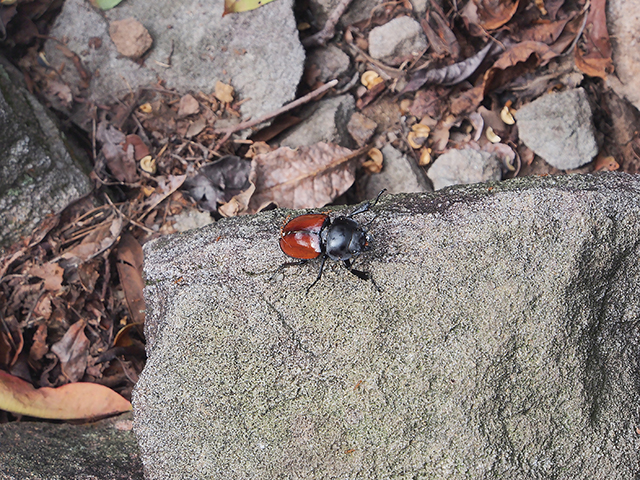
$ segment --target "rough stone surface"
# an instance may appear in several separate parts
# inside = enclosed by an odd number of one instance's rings
[[[372,174],[364,177],[365,184],[364,185],[365,198],[375,198],[378,192],[385,188],[390,193],[402,193],[425,192],[432,190],[427,180],[425,173],[416,163],[413,159],[409,158],[390,145],[386,145],[382,150],[383,156],[383,168],[381,172],[377,174]]]
[[[372,57],[390,65],[399,65],[407,60],[420,55],[427,47],[427,40],[420,24],[412,18],[407,16],[403,16],[394,19],[381,26],[372,29],[369,35],[369,52]]]
[[[439,156],[429,169],[427,175],[432,182],[435,190],[438,190],[448,186],[460,184],[470,184],[495,180],[500,180],[502,175],[500,162],[497,155],[488,152],[471,149],[453,149]]]
[[[370,141],[377,127],[377,123],[359,112],[354,112],[351,117],[347,125],[347,130],[358,146],[362,147]]]
[[[46,110],[21,84],[22,75],[0,57],[0,251],[23,236],[31,233],[36,225],[47,215],[61,210],[74,200],[89,192],[93,188],[90,180],[79,166],[83,159],[69,149],[65,136],[59,131]]]
[[[584,89],[579,88],[557,93],[546,94],[519,109],[516,114],[520,139],[539,156],[554,167],[563,170],[575,169],[593,160],[598,152],[598,146],[595,138],[591,107]]]
[[[348,94],[322,100],[304,113],[308,118],[283,135],[279,142],[281,146],[286,146],[293,148],[305,145],[310,145],[320,142],[328,142],[335,143],[348,148],[353,147],[353,143],[347,131],[347,125],[355,109],[355,101],[351,95]]]
[[[69,39],[65,46],[77,54],[87,70],[92,74],[88,92],[82,88],[83,82],[72,62],[66,57],[56,41],[48,41],[45,45],[46,56],[52,66],[62,72],[62,79],[72,86],[74,93],[102,103],[112,103],[118,97],[140,87],[156,84],[159,79],[164,80],[167,87],[176,89],[180,93],[203,91],[209,93],[213,92],[217,81],[233,85],[240,99],[250,99],[240,106],[244,117],[258,117],[275,110],[294,98],[304,65],[304,51],[300,43],[292,8],[292,0],[279,0],[252,11],[222,16],[224,2],[211,0],[185,3],[165,0],[151,2],[143,0],[129,0],[108,11],[100,13],[84,0],[67,0],[50,33],[51,37]],[[137,19],[148,29],[155,44],[142,64],[119,55],[108,33],[109,22],[131,17]],[[84,114],[76,104],[75,117],[80,124]],[[96,38],[101,39],[101,48],[92,48]],[[54,97],[50,99],[55,105],[64,110]]]
[[[143,480],[142,464],[135,436],[131,428],[132,413],[128,413],[120,416],[84,425],[58,424],[47,422],[17,422],[0,425],[0,478],[15,480]]]
[[[607,24],[613,51],[612,57],[615,68],[615,74],[608,76],[607,81],[616,92],[634,104],[636,108],[640,109],[640,42],[637,33],[640,29],[640,9],[636,0],[608,0],[606,4],[606,10]]]
[[[309,55],[306,62],[308,67],[315,65],[319,71],[319,75],[317,79],[321,82],[325,83],[331,80],[336,79],[346,73],[349,69],[351,65],[350,58],[345,52],[333,45],[314,49]]]
[[[279,228],[290,212],[277,210],[254,216],[223,220],[200,230],[163,238],[145,245],[148,361],[134,392],[135,426],[148,479],[197,478],[486,479],[628,479],[637,478],[640,416],[640,296],[640,177],[612,173],[603,175],[532,178],[453,188],[435,193],[383,197],[372,212],[361,215],[361,222],[371,220],[372,249],[355,263],[373,275],[382,292],[332,262],[307,296],[304,291],[317,275],[317,263],[293,267],[274,277],[274,270],[287,259],[278,247]],[[353,211],[344,207],[332,215]]]

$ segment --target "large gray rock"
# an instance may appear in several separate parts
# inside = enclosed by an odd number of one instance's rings
[[[315,144],[319,142],[331,142],[349,148],[353,146],[353,142],[348,132],[347,125],[355,109],[355,100],[350,94],[324,99],[307,109],[303,114],[307,116],[305,120],[282,135],[279,142],[281,146],[286,146],[293,148]]]
[[[48,40],[45,45],[45,51],[50,64],[62,72],[62,78],[71,86],[75,94],[87,95],[98,103],[112,103],[115,99],[142,86],[152,86],[162,79],[166,86],[182,93],[202,91],[208,93],[213,91],[217,81],[232,84],[241,98],[246,100],[241,107],[241,114],[255,118],[275,110],[294,98],[304,65],[304,52],[299,40],[291,0],[279,0],[252,11],[222,17],[224,2],[211,0],[182,2],[163,0],[150,2],[145,0],[129,0],[106,12],[100,13],[84,0],[67,0],[49,35],[58,39],[67,38],[66,48],[77,54],[91,76],[88,93],[84,93],[84,83],[73,63],[55,40]],[[149,31],[155,43],[144,61],[134,61],[119,54],[109,35],[109,22],[130,18],[138,19]]]
[[[382,149],[383,157],[383,168],[380,173],[367,175],[363,179],[364,187],[363,189],[365,198],[374,198],[382,189],[386,189],[390,193],[403,193],[424,192],[432,190],[427,180],[425,173],[417,164],[415,160],[406,156],[389,144]]]
[[[221,221],[200,230],[160,239],[145,246],[148,360],[134,393],[135,426],[148,479],[183,478],[286,478],[609,479],[629,479],[637,477],[640,415],[640,296],[640,177],[621,174],[532,178],[446,189],[437,193],[383,197],[374,211],[360,216],[364,223],[379,214],[369,228],[375,237],[371,251],[356,262],[359,268],[372,273],[382,292],[331,262],[321,281],[305,296],[306,287],[316,278],[318,264],[303,265],[272,276],[286,258],[278,247],[279,229],[289,212],[278,210],[254,216]]]
[[[89,192],[93,186],[80,165],[88,166],[87,158],[80,158],[79,153],[68,149],[68,141],[56,126],[43,106],[21,84],[22,75],[0,57],[0,251],[23,236],[30,234],[34,228],[46,215],[59,211],[73,201]]]
[[[516,115],[520,139],[539,156],[552,166],[561,170],[575,169],[593,160],[598,152],[598,147],[595,137],[591,106],[583,88],[578,88],[557,93],[546,94],[519,109]]]
[[[128,413],[117,417],[83,425],[59,424],[48,422],[16,422],[0,425],[0,478],[14,480],[143,480],[142,464],[134,435],[131,429],[131,420],[132,414]]]
[[[462,184],[470,184],[490,181],[500,180],[502,175],[500,162],[495,154],[488,152],[468,148],[464,149],[452,149],[441,155],[433,164],[427,172],[428,177],[432,182],[435,190],[439,190],[448,186]]]

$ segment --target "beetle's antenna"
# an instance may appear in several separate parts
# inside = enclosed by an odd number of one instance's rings
[[[383,193],[387,191],[387,189],[385,188],[379,192],[376,198],[373,202],[369,202],[369,201],[365,203],[350,214],[347,216],[350,218],[356,215],[364,212],[368,210],[376,205],[380,197]]]

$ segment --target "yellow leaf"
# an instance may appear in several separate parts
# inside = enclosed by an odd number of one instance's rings
[[[274,0],[225,0],[225,6],[224,10],[223,15],[224,16],[230,13],[236,13],[248,11],[253,10],[273,1]]]
[[[0,409],[14,413],[41,418],[66,420],[73,419],[91,419],[121,413],[132,409],[130,402],[112,390],[102,385],[91,383],[72,383],[56,388],[45,387],[36,389],[29,383],[19,378],[0,370]]]

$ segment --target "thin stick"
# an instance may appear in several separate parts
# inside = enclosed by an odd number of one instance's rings
[[[214,130],[214,133],[219,134],[224,133],[224,137],[217,143],[215,150],[218,150],[221,145],[228,140],[233,133],[250,128],[264,122],[281,114],[289,111],[308,102],[336,85],[339,81],[334,79],[321,87],[294,101],[275,111],[254,120],[249,120],[228,128]]]
[[[322,30],[307,38],[302,41],[303,46],[307,48],[315,46],[324,46],[328,40],[334,36],[335,32],[335,27],[341,17],[352,2],[352,0],[340,0],[338,4],[330,14]]]

